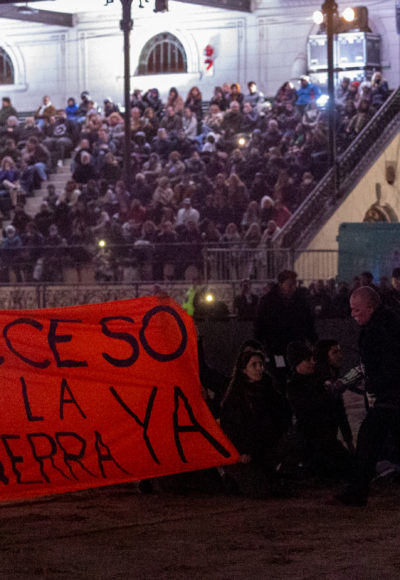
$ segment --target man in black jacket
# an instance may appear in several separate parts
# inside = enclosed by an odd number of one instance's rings
[[[278,274],[278,283],[265,295],[260,299],[255,324],[255,336],[264,346],[270,362],[270,371],[274,374],[280,389],[284,391],[288,374],[288,370],[285,358],[288,344],[293,341],[300,341],[314,343],[317,338],[314,327],[314,319],[307,299],[302,289],[297,286],[297,274],[289,270],[284,270]]]
[[[361,327],[359,346],[361,361],[364,368],[366,387],[371,405],[367,415],[360,428],[357,444],[355,473],[345,492],[336,499],[347,505],[359,506],[366,505],[371,481],[375,473],[375,467],[387,439],[390,434],[396,442],[400,442],[400,319],[394,311],[381,305],[380,296],[370,286],[363,286],[352,293],[350,300],[352,316]]]

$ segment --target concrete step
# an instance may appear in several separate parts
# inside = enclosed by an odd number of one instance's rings
[[[50,175],[49,178],[48,182],[55,183],[53,184],[65,183],[69,180],[71,179],[71,174],[67,174],[63,175]],[[46,183],[43,183],[42,186],[46,187]]]
[[[47,196],[47,188],[48,184],[52,184],[55,186],[56,192],[59,196],[63,191],[66,183],[70,178],[70,173],[58,174],[50,174],[48,182],[43,182],[41,188],[34,191],[34,196],[26,198],[25,210],[27,214],[33,217],[40,211],[40,207],[43,201]]]
[[[29,198],[26,200],[25,207],[25,211],[28,208],[32,210],[37,208],[38,210],[45,196],[40,196],[42,197],[34,198]]]
[[[66,159],[63,167],[57,167],[57,173],[50,174],[47,182],[43,182],[40,189],[35,190],[34,196],[26,198],[25,209],[26,213],[33,218],[40,210],[40,207],[45,197],[47,197],[47,185],[50,183],[55,185],[57,195],[63,192],[65,185],[71,178],[71,159]],[[3,220],[2,225],[3,232],[6,226],[12,222],[12,218],[11,220]],[[1,240],[1,233],[0,238]]]
[[[69,180],[71,179],[71,174],[66,174],[64,175],[50,176],[49,179],[50,182],[55,183],[64,183]]]

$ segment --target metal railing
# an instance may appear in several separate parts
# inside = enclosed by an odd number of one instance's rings
[[[221,248],[206,247],[204,253],[206,279],[212,281],[235,280],[239,280],[247,278],[254,280],[275,280],[279,272],[285,269],[293,269],[295,261],[295,253],[286,249],[278,250],[257,248],[251,249],[221,247]]]
[[[376,158],[399,130],[400,126],[400,87],[390,95],[390,96],[344,153],[339,157],[337,170],[338,178],[339,193],[345,194],[349,188],[353,186]]]
[[[241,249],[231,250],[224,248],[207,248],[205,255],[207,267],[208,281],[227,281],[248,278],[255,281],[266,282],[277,279],[278,273],[285,269],[295,270],[299,278],[308,284],[314,280],[336,278],[338,269],[338,252],[334,250],[325,250],[281,249],[277,250],[271,249]]]
[[[51,308],[81,304],[88,304],[135,298],[145,296],[151,296],[157,293],[160,289],[181,305],[185,301],[190,282],[160,282],[156,284],[152,282],[138,281],[133,283],[114,282],[100,283],[85,283],[75,284],[69,283],[47,284],[43,283],[10,285],[0,285],[0,310],[21,310],[41,308]],[[235,296],[240,293],[240,283],[232,281],[227,283],[218,282],[201,285],[214,295],[216,301],[223,301],[233,313],[233,301]],[[265,284],[254,282],[251,290],[260,296],[265,292]]]
[[[102,248],[86,245],[9,249],[0,248],[0,284],[68,284],[125,283],[188,281],[199,278],[206,282],[236,282],[246,278],[262,282],[275,280],[282,269],[294,269],[306,283],[316,279],[327,279],[337,276],[337,252],[328,250],[274,249],[259,247],[253,249],[244,247],[240,244],[156,244],[137,242],[132,244],[116,245],[109,244]]]
[[[328,172],[304,201],[285,225],[276,240],[275,245],[285,247],[306,246],[311,239],[354,187],[360,178],[399,131],[400,123],[400,88],[391,94],[389,98],[377,112],[344,153],[337,158],[337,165]]]

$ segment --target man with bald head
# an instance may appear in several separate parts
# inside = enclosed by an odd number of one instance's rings
[[[394,311],[383,306],[377,292],[369,286],[363,286],[353,292],[350,299],[352,317],[361,327],[359,342],[360,359],[364,369],[366,387],[370,400],[374,401],[360,428],[357,444],[356,457],[356,467],[352,480],[343,494],[336,498],[346,505],[360,506],[367,504],[370,483],[375,474],[375,467],[389,434],[397,444],[400,440],[400,319]]]

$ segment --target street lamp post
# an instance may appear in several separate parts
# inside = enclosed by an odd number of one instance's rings
[[[132,0],[121,0],[122,6],[122,19],[119,24],[124,35],[124,104],[125,108],[124,125],[124,139],[123,162],[123,171],[125,187],[130,190],[131,170],[131,142],[130,87],[130,34],[133,27],[133,22],[131,15]]]
[[[337,3],[333,0],[325,0],[322,9],[323,12],[326,16],[327,38],[327,63],[328,85],[328,94],[329,98],[328,103],[328,143],[329,165],[333,170],[336,176],[336,127],[335,104],[334,75],[334,42],[335,26],[338,8]]]

